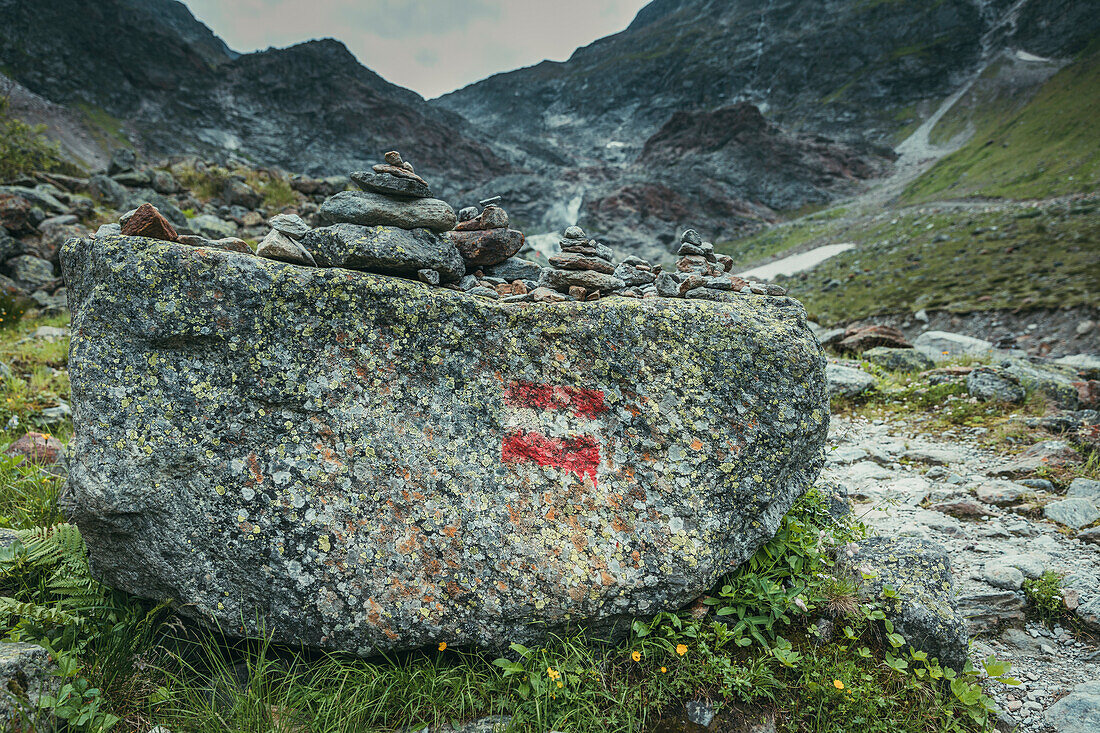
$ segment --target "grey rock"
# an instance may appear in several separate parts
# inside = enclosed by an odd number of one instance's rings
[[[881,600],[888,618],[892,620],[896,631],[913,647],[939,659],[943,665],[960,671],[967,661],[968,643],[965,619],[959,611],[956,603],[950,559],[941,545],[925,540],[908,537],[876,537],[856,543],[856,550],[852,558],[842,558],[843,563],[853,568],[869,568],[876,576],[865,583],[863,591],[868,597]],[[898,598],[883,598],[881,594],[887,584],[897,591]]]
[[[20,255],[8,260],[5,264],[12,279],[22,288],[28,291],[32,291],[55,279],[53,265],[47,261],[32,255]]]
[[[263,196],[243,181],[235,178],[229,178],[223,185],[221,196],[222,200],[229,206],[241,206],[247,209],[256,209],[263,203]]]
[[[544,268],[536,262],[516,257],[512,257],[500,263],[482,268],[485,275],[492,277],[498,277],[507,282],[514,282],[515,280],[538,281]]]
[[[1017,628],[1010,628],[1005,630],[1001,636],[1001,642],[1018,654],[1030,657],[1040,657],[1048,656],[1042,649],[1043,643],[1022,630]]]
[[[903,452],[901,457],[912,462],[935,466],[944,466],[966,462],[966,454],[960,450],[948,448],[914,448]]]
[[[966,381],[968,393],[979,400],[984,401],[994,401],[1015,404],[1023,403],[1026,395],[1025,391],[1016,380],[1005,374],[994,369],[986,367],[979,367],[970,372]]]
[[[179,612],[214,624],[230,634],[256,635],[261,621],[273,641],[368,654],[448,642],[497,648],[538,641],[567,628],[626,632],[633,616],[682,608],[747,559],[773,535],[784,513],[813,483],[821,466],[828,419],[823,356],[800,311],[764,298],[722,304],[612,298],[594,305],[502,307],[446,289],[344,269],[290,268],[270,261],[139,238],[70,240],[61,257],[73,301],[72,394],[79,415],[69,448],[70,496],[64,508],[87,542],[93,574],[112,587],[148,598],[174,598]],[[567,462],[543,461],[525,449],[562,424],[577,436],[561,446],[576,453]],[[530,386],[550,384],[564,397],[544,416],[526,407]],[[578,518],[581,531],[544,517],[551,505]],[[638,501],[592,500],[577,511],[574,496],[630,496]],[[735,461],[724,456],[729,440],[743,447]],[[737,413],[738,421],[700,419]]]
[[[1024,579],[1024,574],[1017,568],[1000,562],[991,562],[986,564],[983,573],[983,580],[994,587],[1006,590],[1014,591],[1021,589]]]
[[[873,386],[875,381],[873,376],[861,370],[830,363],[827,367],[828,389],[831,397],[839,396],[849,398],[861,395]]]
[[[688,229],[683,232],[680,239],[681,243],[693,245],[697,247],[701,247],[703,243],[703,240],[697,231],[693,229]]]
[[[1100,379],[1100,357],[1090,354],[1076,354],[1057,359],[1054,363],[1075,369],[1082,376],[1089,379]]]
[[[993,353],[993,343],[960,334],[938,331],[926,331],[918,336],[913,343],[916,349],[935,362],[939,362],[962,356],[985,357]]]
[[[1003,480],[991,480],[978,486],[975,492],[976,497],[982,502],[999,506],[1005,506],[1015,504],[1028,497],[1034,495],[1034,491],[1023,485]]]
[[[439,273],[431,269],[420,269],[417,274],[418,279],[423,282],[430,285],[440,285],[440,278]]]
[[[1079,477],[1072,480],[1066,494],[1067,498],[1081,498],[1088,499],[1095,504],[1100,503],[1100,481]]]
[[[1080,529],[1100,519],[1100,511],[1092,501],[1082,498],[1069,498],[1063,500],[1051,502],[1043,507],[1043,513],[1046,518],[1073,529]]]
[[[432,198],[397,200],[377,193],[365,191],[344,191],[326,200],[320,208],[320,214],[326,221],[336,224],[355,224],[363,226],[385,226],[406,229],[425,229],[440,232],[452,230],[457,221],[454,211],[446,202]]]
[[[671,298],[679,297],[679,284],[673,276],[665,272],[663,272],[657,275],[655,282],[657,293],[660,297]]]
[[[56,666],[46,649],[38,645],[22,642],[0,642],[0,691],[0,726],[5,730],[23,730],[21,722],[24,715],[34,720],[38,711],[40,698],[44,695],[56,694],[61,679],[55,675]]]
[[[578,253],[563,252],[547,258],[550,266],[554,268],[568,270],[586,270],[603,273],[609,275],[613,275],[616,269],[614,265],[602,258],[590,256]]]
[[[40,310],[48,314],[56,314],[68,308],[66,293],[66,288],[60,288],[52,295],[48,295],[45,291],[40,290],[33,293],[29,296],[37,305]]]
[[[685,718],[692,724],[705,728],[709,727],[715,716],[715,711],[713,706],[709,701],[703,700],[690,700],[684,703]]]
[[[340,267],[414,278],[420,269],[432,269],[440,273],[441,283],[458,281],[466,272],[461,255],[451,242],[426,229],[406,229],[384,226],[367,227],[350,224],[339,224],[311,230],[301,242],[321,267]]]
[[[541,285],[564,292],[571,286],[579,286],[591,291],[594,290],[603,292],[615,290],[625,287],[625,283],[612,275],[588,270],[558,270],[547,268],[542,271],[540,281]]]
[[[201,214],[189,220],[188,227],[206,237],[212,239],[218,239],[237,236],[237,226],[233,223],[210,214]]]
[[[1030,392],[1035,392],[1047,398],[1055,404],[1066,409],[1075,409],[1079,406],[1078,390],[1072,383],[1078,380],[1076,370],[1039,359],[1030,360],[1016,357],[1011,357],[1001,362],[998,368]]]
[[[586,240],[586,233],[578,226],[573,225],[567,228],[564,233],[564,238],[571,240]]]
[[[875,347],[860,354],[862,358],[882,368],[897,372],[922,372],[932,368],[936,365],[922,353],[914,349],[893,349],[889,347]]]
[[[256,254],[261,257],[304,266],[316,267],[317,264],[312,254],[300,243],[276,229],[272,229],[257,247]]]
[[[1087,543],[1100,545],[1100,527],[1096,527],[1089,529],[1083,530],[1077,534],[1077,539]]]
[[[1021,623],[1025,622],[1027,605],[1021,594],[1011,591],[1000,590],[987,592],[978,592],[960,596],[958,603],[959,612],[966,618],[970,632],[976,634],[991,634],[1004,624]]]
[[[656,277],[652,271],[640,269],[633,264],[621,263],[613,271],[614,276],[623,281],[629,287],[644,285],[654,282]]]
[[[98,174],[91,177],[89,181],[89,191],[93,198],[116,209],[122,207],[130,194],[122,185],[105,175]]]
[[[1070,694],[1060,699],[1044,712],[1044,721],[1057,733],[1094,733],[1100,729],[1100,679],[1078,684]]]
[[[1017,477],[1032,473],[1044,468],[1070,465],[1081,462],[1081,455],[1065,441],[1057,440],[1048,440],[1034,444],[1013,460],[995,467],[989,472],[994,476]]]
[[[111,153],[107,169],[107,174],[113,176],[119,173],[133,170],[136,165],[136,156],[133,150],[128,148],[118,148]]]
[[[271,218],[268,223],[272,228],[293,239],[300,240],[312,229],[300,216],[293,214],[280,214]]]
[[[13,257],[23,253],[23,247],[21,242],[10,235],[4,227],[0,226],[0,266],[5,261]]]
[[[459,222],[470,221],[479,217],[480,213],[479,209],[476,207],[464,207],[458,213],[458,218]]]
[[[60,402],[58,406],[47,408],[41,411],[39,418],[45,425],[52,427],[60,426],[72,419],[72,411],[69,405],[64,402]]]
[[[395,176],[388,173],[380,173],[372,171],[355,171],[350,174],[351,179],[361,190],[393,196],[413,198],[432,198],[433,194],[429,186],[422,181]]]
[[[504,209],[497,205],[489,204],[483,209],[480,215],[481,224],[484,229],[504,229],[509,227],[509,219],[507,214]]]
[[[470,295],[496,300],[500,298],[498,291],[493,288],[482,286],[477,286],[466,292]]]
[[[147,171],[126,171],[112,176],[115,181],[124,186],[131,188],[140,188],[150,186],[153,179],[151,173]]]
[[[473,275],[464,275],[458,283],[459,288],[464,291],[468,291],[478,286],[478,279]]]
[[[170,172],[163,170],[153,170],[151,176],[151,186],[157,193],[167,195],[177,193],[180,188],[178,183]]]

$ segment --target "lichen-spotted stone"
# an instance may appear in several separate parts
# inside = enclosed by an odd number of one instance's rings
[[[70,448],[70,515],[85,535],[94,571],[108,584],[148,598],[173,598],[181,612],[215,623],[230,634],[255,634],[261,627],[276,640],[367,654],[445,642],[496,647],[576,626],[606,631],[631,617],[684,606],[745,560],[773,534],[781,517],[819,473],[828,420],[823,355],[796,300],[751,296],[729,302],[612,298],[590,303],[500,304],[407,280],[339,269],[306,268],[240,254],[135,238],[70,239],[62,255],[72,311],[71,371],[75,432]],[[534,434],[575,453],[584,435],[585,471],[556,460],[502,460],[509,433]]]

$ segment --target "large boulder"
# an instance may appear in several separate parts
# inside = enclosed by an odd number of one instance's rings
[[[23,724],[28,718],[34,720],[39,713],[41,698],[46,695],[55,695],[60,682],[56,663],[51,659],[49,650],[30,642],[0,642],[0,729],[12,731],[38,730],[34,727],[24,728]],[[15,538],[0,538],[0,546],[7,547]]]
[[[256,634],[260,624],[275,640],[366,654],[445,642],[499,647],[578,627],[609,634],[636,615],[683,607],[752,555],[819,472],[828,423],[823,353],[805,323],[805,311],[790,299],[746,298],[734,303],[615,299],[594,303],[502,304],[406,280],[333,268],[303,268],[250,256],[142,239],[109,237],[71,241],[61,255],[72,304],[71,374],[75,433],[69,447],[70,497],[65,508],[85,536],[94,573],[111,586],[148,598],[173,598],[180,612],[212,622],[231,634]]]

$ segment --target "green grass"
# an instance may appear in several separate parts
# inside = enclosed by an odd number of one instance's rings
[[[1055,203],[1036,207],[1005,207],[982,211],[911,209],[819,225],[800,222],[773,230],[781,240],[770,244],[777,249],[797,243],[815,246],[835,242],[855,242],[858,247],[830,259],[805,274],[781,280],[819,323],[834,324],[878,314],[912,312],[922,308],[964,312],[997,308],[1063,307],[1100,304],[1100,218],[1094,201],[1073,204]],[[748,247],[769,243],[767,231],[748,243]]]
[[[715,244],[715,253],[732,256],[737,267],[744,267],[761,261],[773,255],[778,255],[794,248],[830,236],[839,229],[835,221],[849,213],[846,207],[834,207],[803,216],[793,221],[770,227],[742,239]]]
[[[25,319],[12,328],[0,329],[0,361],[8,365],[13,373],[12,378],[0,378],[0,443],[5,443],[18,437],[29,429],[46,431],[46,426],[39,421],[38,416],[43,409],[56,406],[59,401],[69,402],[70,390],[67,368],[69,338],[63,338],[54,342],[30,338],[39,325],[68,326],[68,316],[57,317]],[[71,433],[71,426],[66,425],[53,429],[53,434],[65,440]],[[18,418],[19,426],[8,432],[6,426],[13,416]]]
[[[1012,98],[996,97],[971,106],[980,109],[970,119],[961,114],[942,122],[937,138],[948,137],[970,123],[977,124],[977,132],[964,147],[943,159],[908,186],[902,197],[903,202],[912,203],[973,196],[1029,199],[1090,192],[1100,188],[1100,148],[1097,144],[1098,122],[1100,118],[1100,43],[1096,43],[1076,62],[1055,74],[1019,112]]]

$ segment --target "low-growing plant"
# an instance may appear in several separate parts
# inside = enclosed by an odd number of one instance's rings
[[[1047,570],[1038,578],[1025,580],[1022,589],[1029,603],[1029,611],[1036,618],[1049,623],[1067,615],[1063,600],[1063,592],[1061,584],[1062,577],[1053,571]]]

